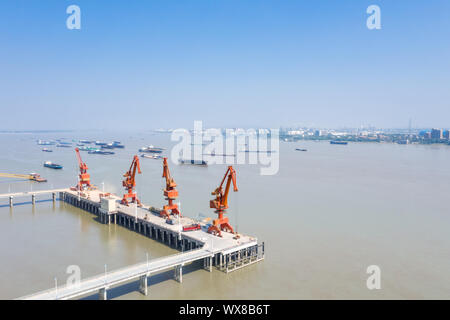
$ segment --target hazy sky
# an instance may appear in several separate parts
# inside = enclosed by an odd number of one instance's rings
[[[114,128],[118,129],[172,127],[193,127],[193,120],[203,120],[205,126],[260,126],[301,125],[329,127],[371,125],[382,127],[407,127],[411,117],[413,126],[428,127],[450,127],[450,1],[312,0],[307,1],[267,0],[162,0],[158,1],[40,0],[1,0],[0,5],[0,86],[1,130]],[[370,30],[366,27],[367,7],[373,3],[381,7],[381,30]],[[66,28],[67,8],[71,3],[81,7],[81,30],[70,30]]]

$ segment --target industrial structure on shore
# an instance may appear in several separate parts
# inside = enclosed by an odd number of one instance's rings
[[[14,207],[14,199],[31,196],[33,206],[36,202],[36,196],[52,194],[53,201],[60,200],[98,216],[100,223],[117,224],[181,251],[180,253],[148,261],[82,280],[78,284],[61,286],[19,298],[23,299],[71,299],[98,292],[100,299],[107,299],[107,289],[139,278],[139,289],[143,294],[148,295],[147,279],[153,274],[174,268],[174,279],[181,283],[183,266],[200,260],[204,269],[210,271],[214,267],[227,273],[264,259],[264,243],[259,243],[255,237],[236,234],[224,215],[228,206],[227,198],[232,182],[235,192],[237,189],[235,169],[229,166],[219,186],[212,193],[215,197],[210,203],[210,207],[214,209],[218,216],[211,224],[196,221],[183,215],[175,201],[178,196],[177,185],[169,170],[167,158],[163,158],[163,178],[167,179],[163,194],[168,203],[161,209],[146,205],[140,202],[135,193],[136,182],[135,177],[136,173],[141,173],[138,156],[134,156],[130,168],[124,175],[123,185],[125,189],[123,197],[100,191],[91,183],[87,165],[82,161],[78,148],[75,148],[80,170],[77,186],[69,188],[18,193],[0,194],[0,198],[9,198],[10,207]],[[226,180],[225,190],[222,189]]]

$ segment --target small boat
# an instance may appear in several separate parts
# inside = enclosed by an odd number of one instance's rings
[[[161,153],[166,149],[162,148],[154,147],[153,145],[149,145],[151,146],[141,148],[140,147],[139,152],[156,153]]]
[[[330,141],[330,144],[341,145],[346,145],[349,143],[346,141],[339,141],[334,140]]]
[[[62,169],[63,167],[64,166],[54,163],[50,162],[52,161],[47,161],[44,163],[44,167],[55,169]]]
[[[58,147],[71,148],[72,147],[71,144],[57,144],[56,147]]]
[[[115,154],[114,152],[110,151],[96,150],[91,151],[87,152],[90,154],[94,154],[109,155]]]
[[[181,159],[179,160],[180,164],[189,164],[194,165],[207,166],[207,161],[201,160],[187,160]]]
[[[33,172],[29,174],[30,178],[30,180],[38,182],[47,182],[47,179],[43,178],[38,174]]]
[[[42,151],[45,152],[53,152],[53,150],[47,148],[43,148]]]
[[[95,145],[104,146],[102,145],[107,145],[107,143],[105,142],[97,141],[96,140]]]
[[[299,151],[307,151],[307,149],[297,148],[294,150]]]
[[[143,154],[140,156],[144,158],[155,159],[162,159],[162,156],[158,155],[151,155]]]
[[[84,144],[89,144],[93,143],[93,141],[87,140],[79,140],[79,143]]]

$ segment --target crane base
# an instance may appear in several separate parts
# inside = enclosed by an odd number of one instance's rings
[[[221,231],[228,232],[234,234],[234,231],[232,227],[226,222],[224,222],[220,224],[215,224],[215,223],[211,226],[209,227],[208,232],[209,233],[222,237]]]

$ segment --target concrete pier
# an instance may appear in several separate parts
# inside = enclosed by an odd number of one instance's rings
[[[71,299],[92,293],[98,292],[100,299],[107,299],[107,289],[132,280],[139,280],[139,290],[143,295],[148,295],[148,277],[152,274],[172,269],[174,273],[174,280],[182,284],[183,266],[198,261],[203,263],[203,268],[209,272],[213,272],[213,265],[218,270],[228,273],[239,269],[264,259],[264,243],[258,244],[256,238],[244,235],[237,236],[223,231],[221,238],[208,233],[208,224],[200,223],[201,229],[187,232],[182,231],[182,225],[190,225],[199,222],[187,217],[182,217],[174,224],[167,223],[165,219],[159,216],[159,209],[153,207],[145,206],[136,209],[133,205],[127,206],[120,204],[120,197],[113,195],[106,198],[97,190],[93,190],[82,193],[68,189],[60,189],[32,193],[33,200],[36,194],[52,193],[52,198],[55,202],[56,193],[59,193],[59,199],[64,202],[96,215],[101,223],[108,224],[116,224],[160,242],[181,252],[171,256],[155,259],[110,272],[107,278],[103,275],[92,277],[87,281],[81,280],[81,285],[77,288],[63,286],[26,296],[20,299],[55,299],[54,289],[58,292],[58,299]],[[13,196],[18,194],[8,194],[11,208]]]

